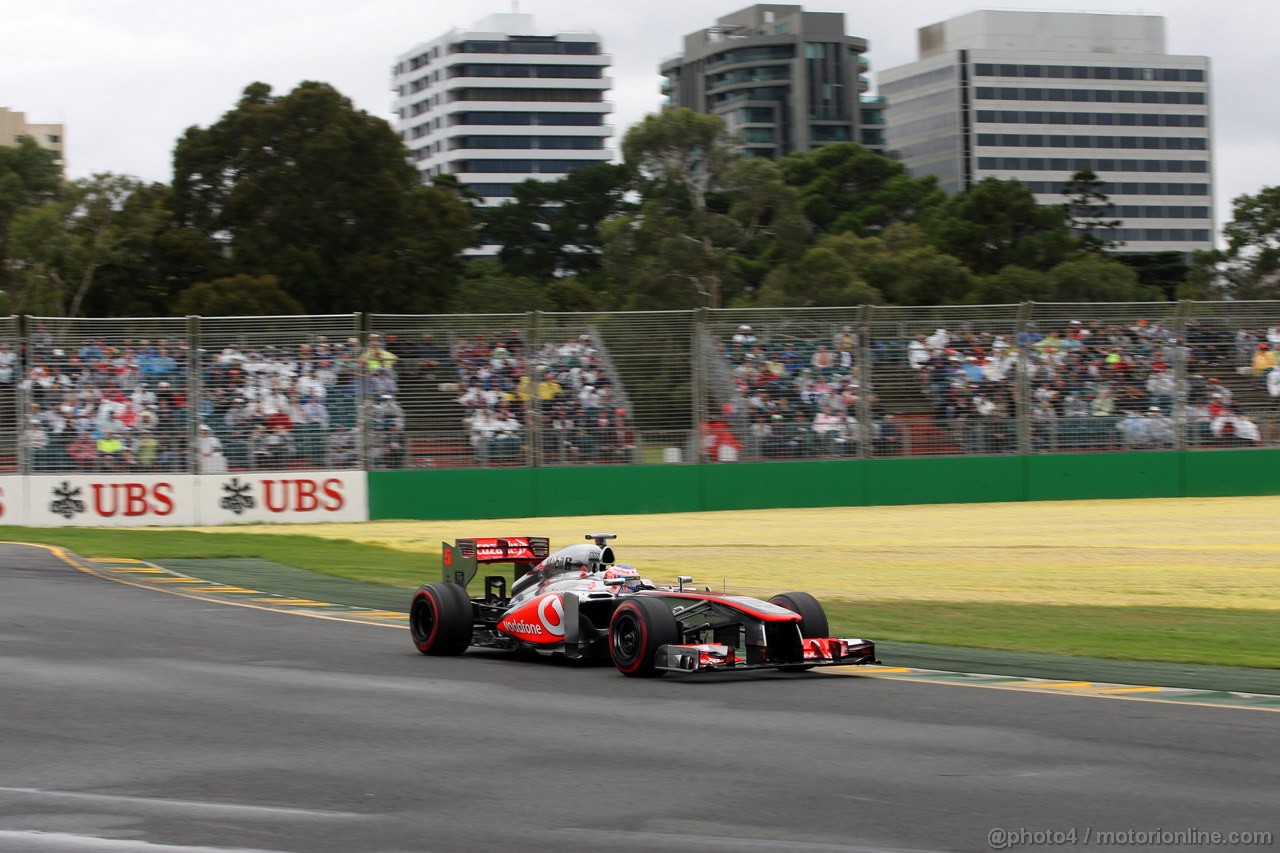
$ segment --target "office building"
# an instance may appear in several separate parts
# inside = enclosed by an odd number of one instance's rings
[[[1042,204],[1063,204],[1063,183],[1087,165],[1103,180],[1121,227],[1103,235],[1122,242],[1120,252],[1194,251],[1213,247],[1210,69],[1207,57],[1167,54],[1163,18],[1143,15],[1041,12],[977,11],[917,30],[918,61],[879,73],[878,92],[887,98],[887,136],[890,149],[914,175],[935,175],[947,192],[958,192],[988,177],[1022,180]]]
[[[531,14],[496,14],[467,29],[455,29],[400,56],[392,69],[395,123],[424,182],[438,175],[452,174],[491,205],[512,199],[514,186],[526,180],[556,180],[576,169],[612,160],[608,141],[613,129],[606,121],[613,105],[607,100],[611,80],[604,74],[611,62],[598,35],[586,32],[538,33]]]
[[[60,168],[65,172],[65,133],[62,123],[34,123],[28,122],[24,113],[0,107],[0,145],[17,146],[26,138],[30,138],[43,148],[53,153]]]
[[[685,36],[683,52],[662,62],[659,69],[665,79],[662,89],[667,105],[720,116],[746,153],[773,158],[813,149],[832,142],[858,142],[876,151],[883,150],[883,104],[880,98],[865,95],[869,88],[866,39],[846,35],[844,13],[806,12],[798,5],[758,4],[719,18],[714,25]]]

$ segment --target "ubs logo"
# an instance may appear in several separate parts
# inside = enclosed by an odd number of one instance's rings
[[[250,483],[241,483],[238,478],[233,478],[230,482],[222,484],[222,488],[226,495],[220,499],[219,506],[238,515],[256,506],[256,499],[251,495],[252,487]]]
[[[55,499],[49,503],[49,511],[55,515],[59,515],[69,520],[86,509],[85,502],[80,499],[82,492],[81,487],[72,487],[67,480],[51,489]]]

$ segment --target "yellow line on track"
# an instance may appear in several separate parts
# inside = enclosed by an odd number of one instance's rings
[[[838,670],[832,674],[891,681],[906,684],[920,684],[940,686],[953,686],[1083,698],[1094,698],[1212,708],[1217,709],[1280,712],[1280,707],[1269,707],[1157,698],[1152,696],[1126,695],[1118,691],[1102,690],[1087,692],[1045,689],[1041,684],[980,683],[946,678],[935,679],[925,676],[914,678],[895,678],[890,674],[881,674],[875,671],[862,671]],[[1165,688],[1150,686],[1134,686],[1116,685],[1121,689],[1133,692],[1162,692]],[[1202,692],[1218,692],[1206,689]],[[939,673],[944,676],[951,673]]]
[[[333,606],[327,603],[304,599],[274,598],[259,598],[254,600],[260,602],[292,606]]]
[[[126,569],[122,568],[120,569],[107,569],[110,571],[120,574],[171,574],[167,570],[154,568],[148,568]]]
[[[336,615],[297,610],[277,609],[256,604],[199,594],[202,590],[182,587],[174,588],[154,585],[103,572],[83,562],[75,555],[61,547],[39,543],[0,541],[0,545],[6,544],[42,549],[61,560],[73,569],[100,579],[111,581],[140,589],[163,593],[194,600],[273,613],[286,613],[316,619],[408,631],[408,625],[391,624]]]

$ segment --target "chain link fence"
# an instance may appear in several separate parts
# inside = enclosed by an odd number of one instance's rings
[[[22,356],[23,342],[19,333],[19,322],[17,317],[0,317],[0,472],[9,473],[20,470],[20,449],[26,423],[19,397],[19,390],[25,381]]]
[[[193,440],[193,354],[189,344],[190,324],[186,318],[76,318],[26,317],[24,373],[17,394],[22,433],[19,458],[25,472],[34,474],[95,473],[162,473],[187,471],[191,463]]]
[[[196,318],[193,323],[198,342],[192,380],[198,401],[197,466],[198,473],[355,468],[363,462],[360,424],[376,421],[366,401],[384,392],[395,394],[394,363],[375,334],[362,343],[359,314],[329,316]]]
[[[621,313],[77,319],[41,317],[0,318],[0,470],[33,473],[206,473],[348,468],[508,467],[974,455],[1280,446],[1280,302],[1176,303],[742,309]]]

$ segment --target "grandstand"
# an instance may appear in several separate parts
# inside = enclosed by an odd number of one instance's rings
[[[510,467],[1014,454],[1280,445],[1280,302],[1182,303],[1168,303],[717,310],[576,314],[503,314],[456,316],[339,315],[314,317],[77,319],[34,317],[0,319],[0,470],[30,473],[207,473],[352,468]]]

